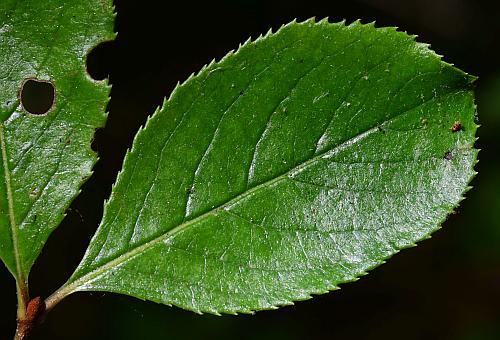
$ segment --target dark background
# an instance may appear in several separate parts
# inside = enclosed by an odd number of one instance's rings
[[[480,153],[479,176],[473,181],[474,189],[468,193],[457,214],[451,216],[440,231],[416,248],[405,250],[358,282],[344,285],[342,290],[275,311],[260,312],[253,316],[201,316],[178,309],[119,295],[96,293],[74,294],[58,305],[34,334],[34,339],[233,339],[423,339],[500,339],[500,189],[499,131],[500,127],[500,2],[469,0],[421,0],[295,1],[233,0],[196,3],[189,1],[130,1],[115,1],[117,15],[115,29],[118,33],[116,41],[100,45],[89,55],[88,68],[94,78],[101,79],[109,75],[112,88],[107,127],[98,131],[94,145],[100,155],[93,177],[84,185],[82,194],[74,201],[65,220],[50,238],[30,277],[32,295],[48,296],[68,278],[78,263],[101,217],[103,200],[108,196],[126,150],[131,144],[136,131],[175,86],[213,58],[219,59],[240,43],[296,18],[303,20],[316,15],[318,19],[328,16],[332,22],[344,19],[351,22],[359,18],[365,23],[376,20],[378,26],[395,26],[419,37],[419,41],[431,43],[433,49],[460,68],[479,77],[476,93],[481,126],[478,132]],[[15,285],[10,275],[3,266],[0,271],[0,338],[10,338],[15,326]]]

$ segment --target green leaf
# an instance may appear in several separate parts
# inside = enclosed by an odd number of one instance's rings
[[[416,43],[413,38],[392,28],[378,28],[356,22],[348,26],[310,20],[303,23],[292,23],[253,42],[248,42],[219,62],[214,62],[179,86],[137,135],[105,210],[102,222],[84,258],[69,282],[48,301],[53,301],[72,292],[92,290],[118,292],[199,312],[231,313],[270,309],[337,288],[340,283],[352,281],[399,251],[429,237],[459,202],[474,172],[477,151],[473,149],[475,130],[472,85],[474,78],[444,62],[424,44]]]
[[[98,42],[113,39],[113,9],[111,1],[13,0],[1,0],[0,5],[0,137],[1,154],[0,217],[0,257],[18,281],[26,283],[30,269],[50,234],[64,217],[64,212],[79,191],[79,187],[91,174],[91,169],[96,160],[96,156],[89,146],[95,129],[104,125],[106,118],[105,108],[108,98],[109,88],[105,82],[92,80],[86,72],[86,55]],[[55,90],[55,99],[50,110],[44,115],[32,115],[23,108],[29,100],[21,89],[27,79],[35,79],[51,83]]]

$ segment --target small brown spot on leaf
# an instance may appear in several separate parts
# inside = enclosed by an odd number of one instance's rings
[[[453,133],[458,131],[462,129],[462,126],[460,121],[455,121],[451,128],[450,129],[452,133],[453,131]]]

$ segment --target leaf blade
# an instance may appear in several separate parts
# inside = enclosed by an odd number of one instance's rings
[[[113,11],[111,3],[104,1],[97,2],[25,1],[2,1],[0,8],[2,26],[0,33],[0,44],[2,48],[0,55],[0,77],[2,81],[0,88],[0,107],[3,173],[0,194],[2,205],[0,229],[0,257],[17,280],[26,283],[30,269],[50,234],[63,219],[65,210],[79,192],[79,188],[90,176],[92,167],[97,159],[90,146],[95,129],[103,126],[106,119],[105,106],[108,100],[109,88],[105,83],[92,80],[87,74],[85,67],[85,58],[90,49],[101,41],[113,39]],[[55,98],[49,111],[43,115],[33,115],[24,110],[21,100],[21,91],[29,79],[50,82],[55,88]]]
[[[105,210],[103,221],[78,269],[63,290],[67,293],[78,290],[99,290],[119,292],[200,312],[231,313],[268,309],[336,288],[339,283],[351,281],[393,254],[430,234],[458,202],[472,175],[476,153],[473,149],[475,124],[472,120],[473,96],[470,90],[471,77],[444,63],[425,47],[404,34],[390,29],[378,29],[356,23],[349,26],[308,22],[284,26],[279,32],[245,45],[218,63],[213,63],[175,90],[171,97],[138,134]],[[448,131],[444,142],[433,144],[450,118],[461,119],[466,127],[459,135]],[[434,179],[421,184],[415,173],[404,186],[400,174],[408,164]],[[413,228],[408,221],[400,193],[414,196],[410,202],[419,228]],[[427,205],[432,207],[430,223],[420,215]],[[442,158],[451,146],[455,155],[451,160]],[[443,196],[431,189],[435,185],[447,192]],[[400,214],[391,217],[385,203]],[[443,112],[454,109],[454,117],[447,117]],[[410,140],[407,144],[398,143],[402,135]],[[381,151],[387,152],[391,159],[380,158]],[[380,180],[367,180],[365,172]],[[127,205],[138,214],[127,214]],[[452,174],[456,182],[445,184]],[[365,230],[366,225],[384,227]],[[423,124],[422,113],[430,115]],[[388,227],[402,226],[402,232]],[[387,234],[379,239],[378,232]],[[160,130],[162,138],[155,138]]]

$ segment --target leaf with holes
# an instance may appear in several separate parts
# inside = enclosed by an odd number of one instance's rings
[[[253,42],[249,41],[219,62],[214,62],[179,86],[137,135],[106,206],[102,222],[77,270],[65,286],[48,300],[50,306],[71,292],[92,290],[118,292],[199,312],[232,313],[270,309],[337,288],[339,284],[354,280],[402,249],[413,245],[435,231],[462,198],[474,173],[476,158],[472,77],[444,62],[424,44],[416,43],[413,38],[392,28],[377,28],[356,22],[348,26],[310,20],[303,23],[292,23]],[[451,128],[459,120],[461,129]]]
[[[101,41],[113,39],[113,9],[111,1],[11,0],[1,0],[0,5],[0,125],[1,167],[0,204],[0,257],[15,277],[21,290],[26,290],[27,280],[30,269],[50,234],[64,217],[64,212],[78,192],[81,185],[91,174],[91,169],[96,160],[96,156],[89,146],[95,129],[104,125],[106,119],[105,108],[108,98],[109,88],[105,83],[92,80],[85,71],[85,58],[89,50]]]

